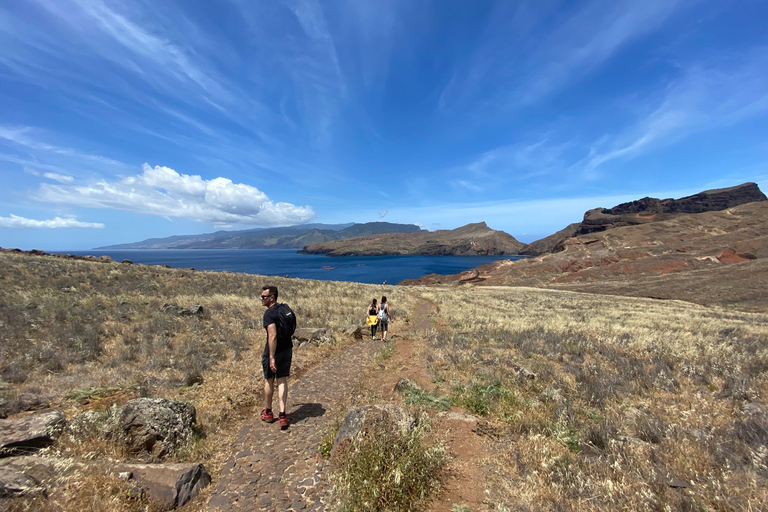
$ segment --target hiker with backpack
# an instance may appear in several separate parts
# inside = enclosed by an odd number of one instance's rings
[[[267,308],[263,316],[263,325],[267,334],[267,340],[262,357],[262,363],[265,382],[264,388],[265,396],[265,407],[261,412],[261,420],[271,423],[275,421],[272,406],[275,384],[277,384],[279,413],[278,420],[283,430],[288,428],[288,418],[286,414],[286,408],[288,391],[287,384],[292,358],[292,337],[296,324],[295,316],[287,305],[278,303],[278,289],[274,286],[263,286],[260,297],[263,305]]]
[[[378,309],[377,318],[382,334],[382,341],[386,342],[388,326],[390,319],[389,310],[386,296],[382,296],[381,302]]]
[[[377,305],[377,299],[373,297],[372,303],[368,307],[366,311],[367,312],[366,321],[367,325],[369,325],[371,330],[371,340],[374,340],[376,333],[378,325],[378,319],[377,314],[379,309]]]

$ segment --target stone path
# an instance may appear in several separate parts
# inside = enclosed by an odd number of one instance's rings
[[[243,426],[231,451],[234,455],[228,460],[217,483],[217,487],[208,503],[209,509],[227,511],[286,510],[324,511],[330,497],[330,488],[327,478],[327,460],[320,456],[319,448],[322,441],[323,427],[329,419],[328,412],[350,394],[362,371],[373,363],[373,356],[382,346],[380,341],[365,340],[356,343],[340,354],[318,365],[296,382],[289,382],[288,412],[291,423],[287,431],[281,431],[277,422],[270,424],[260,421],[258,413]]]

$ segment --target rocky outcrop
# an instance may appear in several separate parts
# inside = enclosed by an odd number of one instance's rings
[[[211,483],[211,477],[203,465],[199,464],[117,464],[110,468],[112,472],[130,481],[135,481],[141,491],[161,502],[169,509],[173,509],[183,506],[199,493],[203,489]]]
[[[431,232],[392,234],[385,234],[309,245],[299,252],[305,254],[325,254],[329,256],[413,255],[517,255],[524,245],[509,234],[489,228],[484,222],[467,225],[453,230],[442,230]]]
[[[335,338],[329,330],[324,328],[297,328],[293,335],[293,340],[298,342],[299,346],[303,346],[305,344],[312,344],[317,346],[328,343],[335,343]]]
[[[621,204],[609,209],[599,208],[587,211],[579,229],[579,234],[585,234],[623,226],[627,226],[667,220],[681,215],[701,213],[711,211],[720,211],[747,203],[768,200],[755,183],[747,183],[733,187],[706,191],[678,199],[659,199],[647,197],[636,201]]]
[[[174,451],[177,446],[192,437],[196,423],[196,412],[194,406],[188,403],[163,399],[139,398],[128,402],[120,414],[120,423],[130,451],[136,454],[148,453],[155,457],[160,458]]]
[[[65,423],[65,416],[61,411],[51,410],[31,415],[17,418],[0,420],[0,457],[6,457],[33,452],[53,444],[63,428]]]
[[[450,276],[429,275],[417,280],[406,280],[400,284],[453,284],[545,287],[606,294],[685,300],[705,305],[718,305],[758,311],[768,310],[768,296],[764,291],[768,286],[768,201],[755,201],[719,211],[679,215],[667,220],[619,227],[569,238],[562,242],[560,251],[515,261],[500,260],[463,273]]]
[[[159,457],[168,453],[191,435],[195,422],[195,410],[191,404],[166,400],[138,399],[128,403],[124,409],[101,413],[92,411],[81,414],[68,423],[62,411],[52,410],[0,421],[0,498],[19,496],[44,496],[49,489],[59,486],[85,472],[97,471],[134,482],[137,496],[147,495],[168,510],[183,506],[211,482],[211,477],[201,464],[135,464],[94,460],[82,461],[39,455],[41,449],[55,444],[60,435],[67,435],[74,439],[86,439],[90,436],[101,436],[117,442],[125,442],[137,453],[149,452]]]
[[[520,252],[521,255],[536,256],[547,253],[556,252],[563,241],[576,235],[581,230],[581,223],[572,223],[564,229],[546,237],[526,245]]]

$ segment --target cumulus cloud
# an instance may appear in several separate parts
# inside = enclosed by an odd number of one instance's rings
[[[170,168],[162,166],[153,167],[145,163],[141,174],[110,182],[106,180],[86,184],[62,185],[42,184],[36,194],[37,199],[48,202],[86,207],[114,209],[170,218],[184,218],[203,223],[219,226],[243,225],[274,226],[299,224],[309,221],[315,214],[310,206],[298,206],[288,203],[271,201],[265,193],[250,185],[234,183],[229,179],[220,177],[205,181],[201,176],[181,174]]]
[[[46,229],[69,228],[88,228],[102,229],[106,226],[101,223],[94,223],[82,222],[72,218],[66,218],[56,217],[52,219],[44,220],[38,220],[30,219],[11,214],[9,217],[0,217],[0,227],[11,228],[33,228]]]

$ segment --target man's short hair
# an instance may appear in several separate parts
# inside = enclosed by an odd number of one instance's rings
[[[268,294],[274,296],[275,301],[277,301],[278,297],[278,287],[274,286],[267,285],[262,287],[262,291],[268,291]]]

